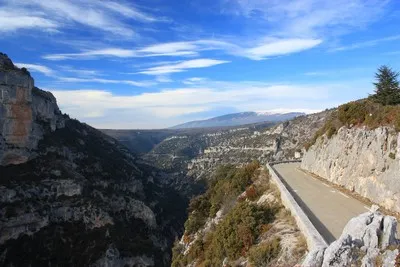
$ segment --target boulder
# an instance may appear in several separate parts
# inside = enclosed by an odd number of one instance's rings
[[[400,243],[396,236],[397,230],[397,223],[396,218],[389,216],[385,216],[379,212],[377,206],[373,206],[369,211],[351,219],[345,227],[339,239],[330,244],[327,248],[318,248],[308,253],[308,254],[302,265],[306,267],[351,266],[351,265],[360,266],[371,267],[375,266],[378,259],[383,259],[383,266],[393,266],[398,254],[398,250],[390,250],[390,248]]]
[[[351,256],[352,252],[352,248],[354,243],[351,236],[347,235],[348,236],[341,236],[341,238],[333,242],[325,251],[322,265],[323,267],[328,266],[338,266],[336,267],[345,266],[349,266],[352,262],[352,258]]]
[[[322,265],[324,258],[324,253],[326,249],[326,247],[319,247],[309,252],[306,257],[302,264],[303,267],[311,267],[322,266]]]
[[[341,238],[349,235],[355,244],[356,243],[359,247],[365,246],[369,248],[378,248],[379,243],[380,227],[383,217],[383,215],[377,212],[373,213],[374,212],[368,212],[360,215],[356,217],[351,219],[345,227],[342,233]]]
[[[382,256],[383,262],[382,267],[391,267],[395,266],[396,262],[396,260],[399,256],[400,254],[399,249],[394,249],[396,250],[387,250]]]
[[[397,233],[397,221],[395,217],[389,216],[385,216],[383,220],[383,232],[381,238],[381,249],[384,250],[389,246],[398,244],[398,241],[396,237]]]

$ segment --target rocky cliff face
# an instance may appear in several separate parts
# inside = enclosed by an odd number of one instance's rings
[[[170,188],[160,186],[159,180],[163,177],[159,171],[137,162],[135,157],[115,140],[95,129],[61,114],[52,95],[33,87],[33,80],[26,71],[15,68],[10,60],[2,53],[0,75],[2,97],[0,106],[0,266],[168,266],[170,262],[172,241],[181,234],[186,214],[187,201]]]
[[[16,164],[23,163],[34,157],[34,151],[37,147],[38,143],[47,131],[53,131],[58,128],[62,128],[64,121],[58,108],[55,98],[49,93],[34,87],[34,81],[28,72],[15,67],[10,59],[5,54],[0,54],[0,165]]]
[[[391,127],[380,127],[374,130],[369,130],[366,128],[355,127],[351,128],[343,127],[339,129],[338,133],[329,138],[325,135],[319,138],[313,146],[305,153],[301,167],[306,170],[316,174],[334,183],[342,186],[365,197],[378,204],[388,209],[396,212],[400,212],[400,185],[399,181],[400,159],[400,135]]]

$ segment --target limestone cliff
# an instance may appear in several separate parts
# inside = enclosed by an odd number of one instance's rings
[[[64,120],[57,106],[56,100],[52,94],[34,87],[34,81],[29,72],[24,69],[18,69],[6,55],[0,53],[0,165],[17,164],[26,162],[33,157],[39,141],[42,139],[45,133],[63,127]]]
[[[400,185],[399,180],[400,176],[399,172],[400,168],[400,135],[391,127],[380,127],[371,131],[365,127],[353,127],[349,128],[345,126],[339,129],[337,133],[329,138],[325,135],[317,139],[316,143],[305,153],[301,167],[306,170],[357,193],[386,208],[400,213]]]

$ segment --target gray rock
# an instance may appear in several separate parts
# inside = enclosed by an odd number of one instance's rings
[[[306,257],[302,264],[303,267],[321,267],[324,259],[324,255],[326,248],[324,247],[319,247],[321,248],[317,248],[309,252]]]
[[[376,258],[379,256],[380,252],[378,249],[371,248],[366,251],[366,255],[362,258],[361,262],[361,266],[364,267],[374,267],[376,262]],[[356,259],[357,261],[357,258]]]
[[[340,239],[339,239],[335,241],[325,250],[324,257],[322,265],[323,267],[332,266],[336,266],[338,267],[351,265],[352,261],[351,255],[352,253],[353,241],[351,235],[346,235],[348,236],[341,236]]]
[[[384,250],[389,246],[398,244],[397,235],[397,221],[395,217],[389,216],[385,216],[383,220],[383,231],[381,239],[381,249]]]
[[[358,266],[371,267],[375,266],[378,258],[384,259],[389,258],[387,261],[392,263],[392,258],[395,257],[391,251],[387,250],[389,246],[398,244],[398,240],[396,239],[397,223],[395,218],[390,216],[383,216],[375,207],[371,207],[371,211],[362,214],[356,217],[351,219],[345,227],[339,239],[335,241],[326,248],[323,253],[323,249],[311,251],[303,262],[303,266],[321,266],[325,267],[332,266],[348,266],[353,265]]]
[[[374,213],[368,212],[360,215],[356,217],[351,219],[345,227],[340,238],[350,235],[353,242],[359,247],[365,246],[369,248],[378,248],[379,242],[380,227],[383,216],[379,213]]]
[[[380,127],[374,130],[356,127],[351,128],[343,127],[338,130],[338,133],[330,138],[326,136],[319,138],[316,142],[304,155],[301,167],[306,170],[355,192],[388,209],[396,212],[400,212],[400,184],[398,181],[400,165],[400,133],[397,133],[393,127]]]
[[[382,256],[383,262],[382,267],[391,267],[395,266],[396,258],[399,254],[399,249],[394,249],[396,250],[387,250]]]

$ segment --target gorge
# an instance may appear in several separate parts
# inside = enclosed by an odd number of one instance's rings
[[[400,211],[398,174],[400,158],[399,154],[398,111],[384,109],[390,119],[377,126],[376,121],[382,120],[380,106],[366,104],[361,114],[354,115],[347,106],[308,115],[303,115],[287,121],[213,129],[121,130],[99,130],[71,118],[59,109],[55,97],[50,93],[35,87],[33,78],[27,70],[16,67],[4,53],[0,56],[0,266],[169,266],[173,261],[173,266],[244,266],[249,263],[258,266],[289,263],[294,265],[305,261],[312,266],[337,266],[362,261],[369,267],[376,258],[389,259],[387,267],[399,257],[395,218],[379,213],[377,208],[351,221],[340,238],[329,246],[311,251],[306,258],[308,248],[302,232],[280,199],[281,192],[270,181],[272,175],[263,168],[267,163],[302,159],[301,168],[381,206],[395,215]],[[353,116],[360,116],[365,120],[354,120]],[[225,240],[230,240],[229,246],[223,247]],[[250,219],[245,226],[242,217]],[[240,231],[240,237],[232,235]]]

